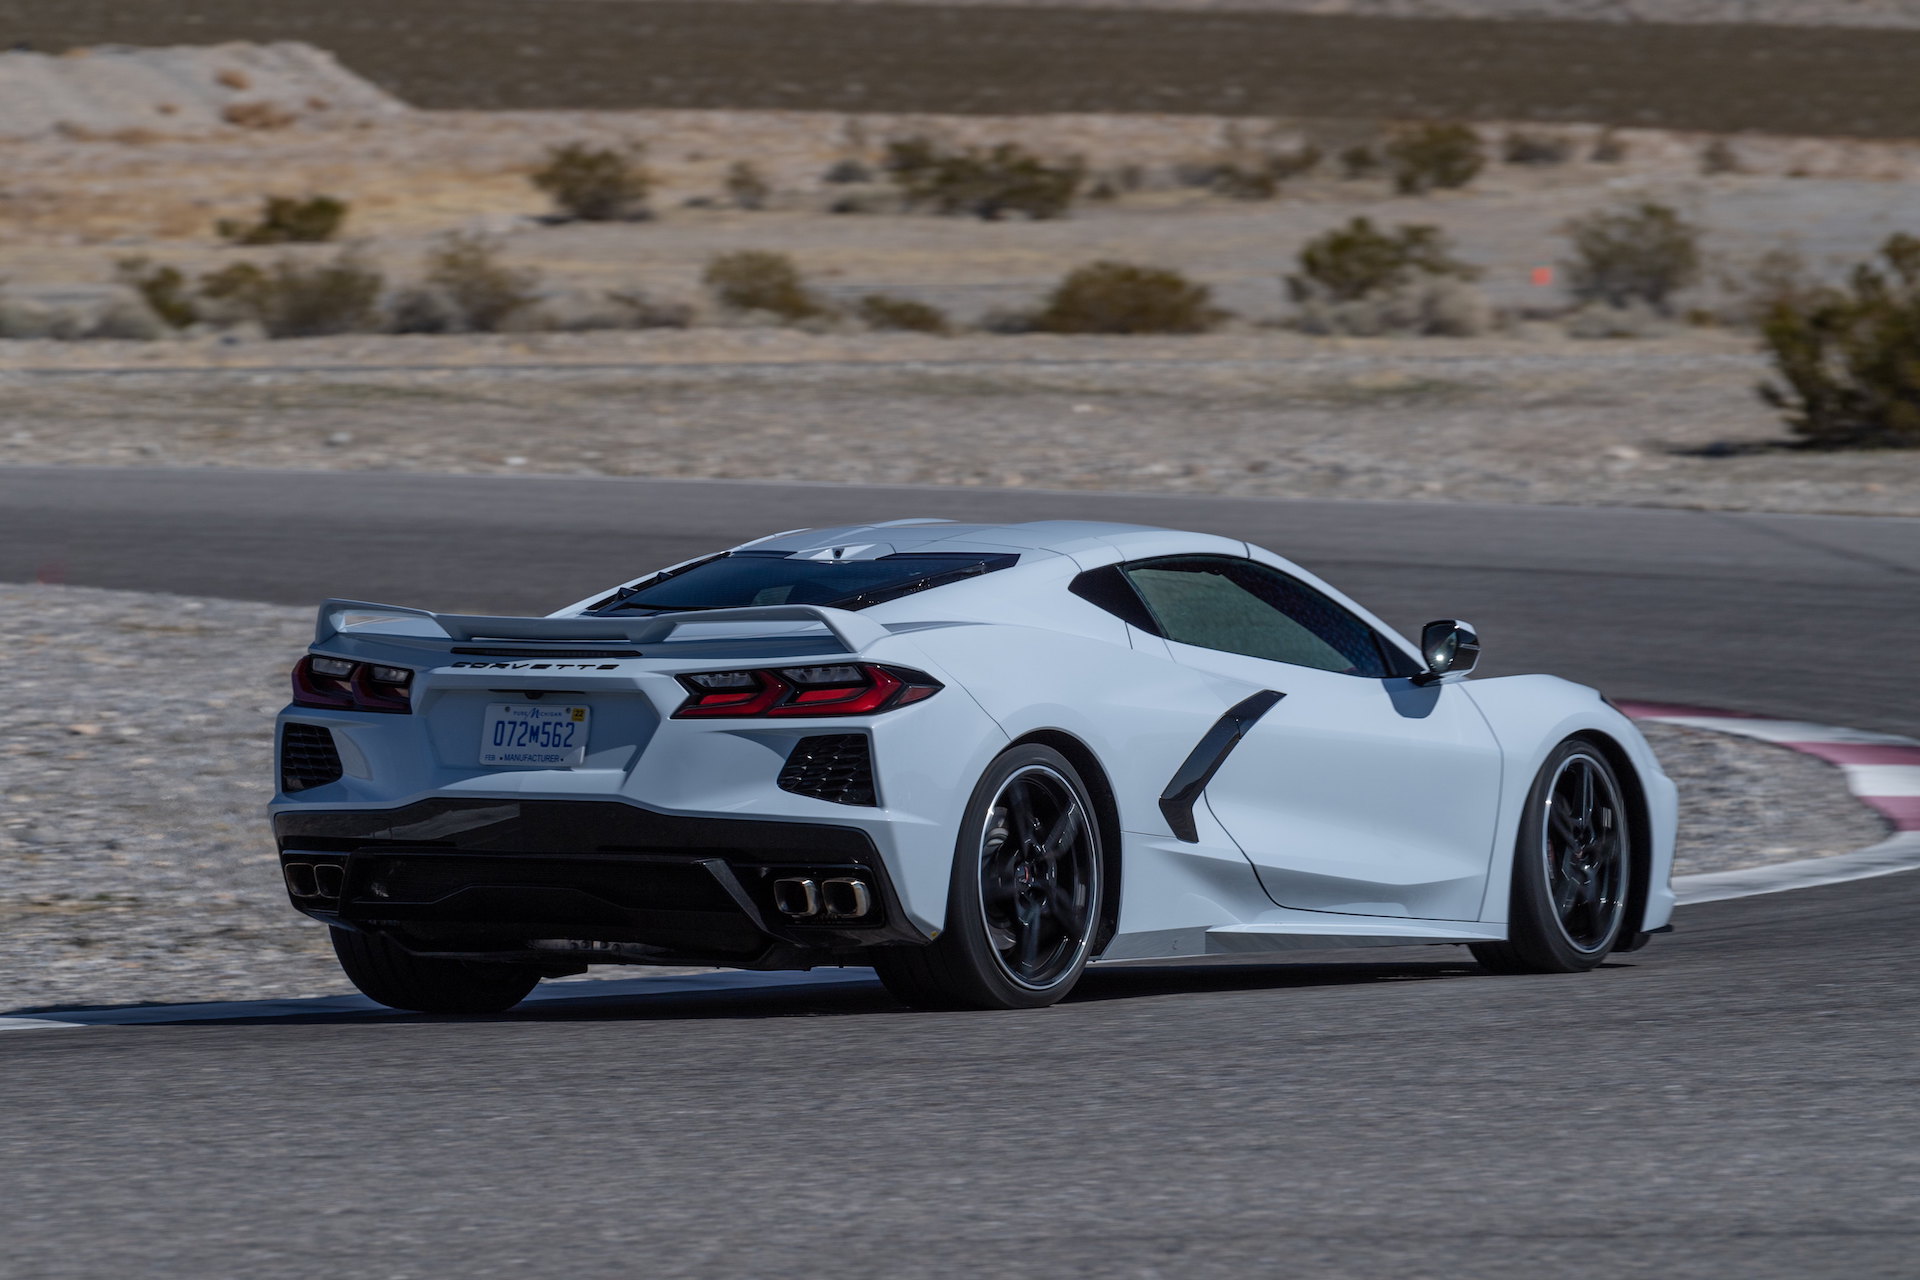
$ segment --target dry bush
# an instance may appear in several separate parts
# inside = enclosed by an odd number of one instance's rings
[[[1454,189],[1466,186],[1484,168],[1485,156],[1478,134],[1469,126],[1457,123],[1430,123],[1402,127],[1384,144],[1385,160],[1398,192],[1405,195],[1417,195],[1436,189]]]
[[[1723,137],[1715,137],[1703,148],[1700,158],[1700,171],[1703,175],[1734,174],[1743,172],[1743,167],[1735,150],[1729,140]]]
[[[329,241],[339,232],[349,212],[349,203],[331,196],[319,195],[303,200],[286,197],[270,196],[264,200],[259,218],[251,223],[233,219],[219,219],[215,230],[224,239],[237,244],[254,246],[290,243],[312,243]]]
[[[448,332],[498,332],[535,303],[541,278],[536,271],[508,268],[501,260],[501,245],[495,238],[479,234],[452,233],[442,237],[429,251],[423,284],[403,291],[395,303],[393,326],[399,332],[441,333]]]
[[[309,265],[287,256],[265,268],[250,262],[236,263],[202,277],[198,293],[209,302],[212,318],[256,322],[273,339],[372,331],[378,327],[378,306],[384,286],[383,274],[350,249],[329,262]]]
[[[233,68],[225,68],[216,73],[214,79],[220,86],[237,91],[243,91],[251,88],[252,82],[250,77],[243,71]]]
[[[874,181],[874,175],[871,169],[857,158],[846,158],[836,162],[823,174],[822,181],[831,184],[862,184]]]
[[[1309,145],[1288,152],[1277,152],[1249,159],[1232,160],[1213,165],[1203,184],[1219,194],[1234,199],[1261,200],[1277,197],[1285,182],[1308,173],[1321,163],[1324,154],[1317,148]]]
[[[1761,325],[1764,342],[1781,382],[1762,386],[1762,399],[1782,412],[1789,428],[1813,448],[1882,447],[1920,447],[1920,237],[1897,233],[1883,244],[1878,259],[1856,266],[1845,289],[1825,289],[1776,301]]]
[[[1378,229],[1366,217],[1357,218],[1308,242],[1299,253],[1299,270],[1285,279],[1290,296],[1298,306],[1297,324],[1306,331],[1371,336],[1395,332],[1445,336],[1469,336],[1488,329],[1493,317],[1483,297],[1467,283],[1478,275],[1477,270],[1455,258],[1437,227],[1406,224],[1391,232]]]
[[[742,161],[732,165],[725,180],[725,187],[729,200],[738,208],[751,211],[763,210],[774,193],[771,185],[753,164]]]
[[[1502,159],[1510,165],[1547,167],[1564,164],[1573,158],[1576,148],[1574,140],[1562,134],[1516,130],[1506,133],[1502,145]]]
[[[916,300],[885,294],[876,293],[863,296],[854,310],[860,320],[873,329],[909,331],[944,335],[951,332],[951,325],[947,316],[941,309]]]
[[[186,329],[200,318],[185,275],[177,267],[153,264],[143,256],[122,258],[116,265],[116,281],[139,296],[153,315],[171,328]]]
[[[1628,143],[1611,130],[1606,130],[1595,141],[1589,157],[1593,163],[1606,164],[1617,164],[1625,161],[1629,153]]]
[[[1358,180],[1373,177],[1383,171],[1386,163],[1372,146],[1361,144],[1346,148],[1340,154],[1341,177],[1348,180]]]
[[[1436,228],[1428,225],[1403,225],[1393,232],[1379,230],[1366,217],[1355,217],[1347,225],[1310,240],[1299,252],[1299,273],[1287,276],[1287,289],[1296,302],[1319,298],[1337,302],[1351,301],[1391,291],[1422,277],[1475,278],[1477,270],[1453,257],[1445,236]]]
[[[909,208],[927,207],[946,215],[971,214],[985,220],[997,220],[1013,212],[1038,221],[1067,215],[1087,173],[1078,158],[1053,166],[1014,143],[1001,143],[985,151],[975,148],[947,152],[927,137],[914,137],[888,143],[885,168]]]
[[[645,216],[645,202],[653,187],[653,177],[641,162],[641,151],[636,147],[625,150],[596,147],[583,141],[550,148],[544,165],[530,176],[534,186],[548,195],[567,218],[584,221],[615,221]]]
[[[1568,222],[1563,229],[1572,244],[1574,257],[1564,264],[1570,293],[1578,300],[1622,308],[1637,301],[1663,314],[1670,313],[1672,296],[1700,279],[1702,260],[1699,229],[1669,206],[1648,200],[1594,212]]]
[[[1030,327],[1039,331],[1076,334],[1190,334],[1210,331],[1225,315],[1211,305],[1211,290],[1175,271],[1114,261],[1099,261],[1073,270],[1054,288],[1043,309],[1031,317]]]
[[[792,260],[784,254],[765,251],[745,250],[719,254],[710,260],[703,274],[703,282],[723,306],[731,310],[767,312],[790,322],[822,317],[831,310],[811,289]]]

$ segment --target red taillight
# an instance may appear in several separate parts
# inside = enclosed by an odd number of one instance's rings
[[[925,699],[943,686],[922,672],[860,663],[815,666],[695,673],[678,677],[690,695],[674,714],[676,718],[811,717],[875,714]]]
[[[298,662],[292,673],[293,701],[298,706],[408,714],[412,711],[410,689],[413,672],[407,669],[309,654]]]

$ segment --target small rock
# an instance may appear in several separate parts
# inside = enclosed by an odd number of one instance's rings
[[[102,731],[102,725],[95,723],[77,723],[68,726],[68,732],[74,735],[91,737],[96,736]]]
[[[353,434],[345,430],[333,432],[326,437],[324,443],[329,447],[340,447],[350,444],[353,440]]]

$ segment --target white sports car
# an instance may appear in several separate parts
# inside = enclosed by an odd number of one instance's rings
[[[373,1000],[418,1011],[479,1012],[511,1008],[541,979],[604,964],[688,964],[770,969],[869,964],[900,999],[924,1007],[1035,1007],[1059,1000],[1092,964],[1378,945],[1462,944],[1498,972],[1578,972],[1640,945],[1669,921],[1676,793],[1634,725],[1592,690],[1541,674],[1469,681],[1479,642],[1464,622],[1429,623],[1417,647],[1327,584],[1273,553],[1223,537],[1119,524],[1049,522],[988,526],[918,519],[779,534],[653,573],[543,618],[464,616],[330,600],[278,727],[279,790],[271,814],[293,905],[329,925],[345,972]]]

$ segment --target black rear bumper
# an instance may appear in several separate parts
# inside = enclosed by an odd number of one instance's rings
[[[906,919],[872,840],[860,828],[663,814],[616,802],[448,798],[388,810],[285,812],[274,817],[275,834],[291,900],[298,909],[330,924],[381,932],[420,954],[511,957],[565,967],[591,962],[693,962],[790,968],[854,957],[867,946],[928,941]],[[855,877],[870,887],[872,905],[859,916],[807,921],[785,916],[773,900],[776,879]]]

